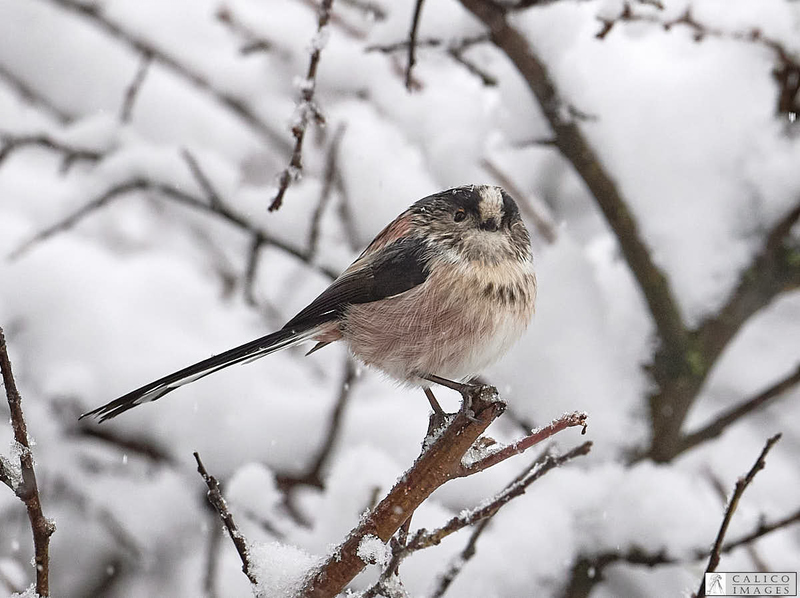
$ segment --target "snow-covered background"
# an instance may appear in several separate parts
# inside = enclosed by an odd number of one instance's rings
[[[575,408],[588,411],[593,454],[550,474],[495,516],[448,595],[466,598],[562,596],[577,561],[598,554],[636,549],[682,558],[681,564],[652,568],[623,564],[607,568],[590,596],[676,596],[696,588],[706,563],[691,555],[713,542],[725,506],[714,480],[729,492],[774,432],[785,433],[743,500],[728,535],[734,539],[800,506],[800,393],[797,389],[670,463],[628,462],[630,450],[646,446],[650,432],[646,365],[652,357],[654,328],[641,293],[592,197],[555,148],[541,141],[552,135],[534,99],[509,60],[489,43],[476,44],[464,55],[498,82],[490,87],[440,47],[418,48],[414,93],[404,89],[406,53],[367,49],[407,40],[414,1],[337,2],[319,68],[316,99],[327,125],[308,128],[302,180],[290,188],[280,211],[267,213],[279,173],[288,163],[299,81],[304,78],[317,17],[313,0],[228,0],[220,20],[221,0],[0,0],[0,195],[0,313],[32,437],[45,510],[59,528],[52,538],[52,595],[61,597],[246,596],[251,593],[229,540],[221,537],[191,455],[196,449],[223,487],[244,534],[257,543],[261,574],[274,596],[285,595],[287,578],[325,555],[414,460],[426,427],[428,405],[420,392],[400,389],[374,372],[359,369],[349,388],[341,432],[322,473],[322,488],[300,484],[287,491],[281,480],[302,475],[320,450],[348,368],[345,349],[334,345],[308,358],[293,350],[216,374],[99,427],[76,416],[166,373],[272,331],[310,301],[386,223],[417,198],[457,184],[513,182],[521,202],[555,223],[555,242],[533,232],[540,294],[535,321],[521,343],[487,375],[512,406],[491,434],[506,441],[522,433],[512,418],[538,424]],[[692,327],[722,307],[769,231],[800,199],[800,136],[789,114],[776,114],[775,56],[766,46],[723,36],[696,42],[690,29],[621,22],[601,41],[594,35],[623,8],[621,1],[562,2],[516,13],[511,20],[535,46],[570,105],[587,116],[579,125],[628,201],[656,263],[668,276],[686,322]],[[800,363],[800,293],[786,292],[750,319],[723,354],[694,404],[685,428],[696,429],[722,411],[771,385]],[[788,0],[695,0],[693,17],[722,31],[759,31],[800,57],[800,3]],[[442,488],[414,515],[414,526],[433,527],[496,492],[529,461],[526,455]],[[0,595],[27,587],[32,576],[30,531],[23,507],[6,487],[0,489]],[[795,525],[723,557],[722,570],[798,570],[800,529]],[[400,573],[411,596],[425,596],[468,538],[463,531],[404,562]],[[484,33],[484,27],[454,0],[427,0],[418,37],[454,41]],[[7,260],[33,236],[107,195],[111,200]],[[213,205],[189,165],[193,157],[233,217],[227,220],[196,205]],[[249,226],[266,238],[248,286]],[[689,3],[676,0],[648,12],[665,21],[682,15]],[[0,427],[0,451],[9,456],[12,432]],[[47,137],[49,144],[8,145],[29,135]],[[376,576],[372,566],[352,587],[361,590]],[[579,437],[566,431],[557,442],[567,448]],[[448,409],[456,408],[456,396],[442,394]]]

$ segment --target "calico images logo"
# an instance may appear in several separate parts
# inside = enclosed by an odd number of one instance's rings
[[[705,574],[706,596],[758,596],[762,597],[781,596],[797,596],[797,572],[756,573],[752,572],[716,572]]]

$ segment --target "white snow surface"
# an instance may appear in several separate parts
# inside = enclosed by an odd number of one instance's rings
[[[132,37],[157,49],[126,122],[120,122],[121,105],[143,59],[126,43],[59,2],[0,0],[0,152],[10,138],[43,135],[57,146],[100,153],[100,158],[66,161],[63,152],[38,143],[9,151],[0,164],[0,314],[31,437],[45,515],[59,523],[51,545],[53,597],[83,597],[104,586],[113,597],[201,596],[210,569],[218,596],[249,595],[239,558],[223,530],[212,566],[208,554],[221,529],[191,454],[196,450],[221,485],[255,563],[259,597],[288,597],[415,461],[428,425],[426,398],[362,366],[349,386],[338,436],[319,473],[322,486],[288,483],[307,474],[325,441],[346,368],[346,350],[337,344],[304,358],[304,346],[217,373],[101,425],[77,416],[169,372],[276,330],[317,295],[413,200],[460,183],[504,184],[485,167],[488,160],[517,186],[518,201],[546,207],[556,226],[553,244],[534,235],[538,296],[536,316],[524,338],[485,377],[497,386],[510,411],[486,432],[498,442],[472,460],[513,441],[564,412],[590,412],[586,437],[571,428],[552,439],[556,453],[592,439],[592,453],[546,475],[497,514],[446,595],[464,598],[560,597],[577,557],[635,549],[687,559],[677,566],[647,568],[620,563],[605,570],[591,597],[677,595],[697,587],[703,566],[690,555],[712,543],[736,479],[749,469],[769,435],[784,434],[744,497],[728,532],[731,540],[795,511],[800,503],[800,386],[670,464],[628,463],[629,450],[646,446],[650,433],[648,364],[655,349],[653,318],[610,228],[575,171],[546,140],[553,134],[515,65],[488,43],[476,44],[463,55],[499,82],[489,87],[440,47],[418,47],[412,94],[404,87],[406,52],[365,51],[367,47],[406,41],[415,1],[377,2],[384,16],[370,16],[352,2],[336,2],[321,57],[314,99],[327,125],[309,124],[303,151],[303,177],[291,186],[279,212],[266,211],[294,142],[289,129],[313,44],[322,45],[313,3],[288,0],[224,2],[236,26],[221,22],[215,0],[107,0],[90,4]],[[657,265],[667,277],[688,327],[696,326],[723,306],[769,231],[800,199],[800,129],[777,111],[774,53],[760,44],[710,36],[697,43],[685,27],[619,22],[602,42],[594,34],[623,8],[621,0],[561,1],[510,16],[540,55],[565,101],[590,118],[577,123],[624,196]],[[748,321],[715,365],[683,427],[692,432],[786,376],[800,364],[800,294],[785,292]],[[723,32],[759,31],[800,60],[800,3],[789,0],[665,0],[663,12],[634,2],[636,10],[662,20],[677,19],[689,6],[695,19]],[[442,486],[413,514],[412,529],[432,529],[497,495],[545,446],[541,446],[480,473]],[[30,533],[23,505],[5,486],[0,491],[0,593],[33,597]],[[467,543],[467,530],[405,560],[399,571],[408,596],[426,596]],[[426,2],[418,38],[453,41],[482,34],[484,27],[456,2]],[[756,542],[755,557],[773,570],[795,570],[800,557],[797,526]],[[10,252],[116,188],[143,181],[16,256]],[[252,237],[236,221],[265,233],[250,298],[244,290]],[[209,215],[207,191],[191,170],[183,152],[189,151],[225,206],[226,217]],[[5,400],[0,405],[0,452],[16,466]],[[723,570],[755,570],[753,552],[738,550],[723,556]],[[388,554],[373,539],[362,542],[364,555],[380,563]],[[361,592],[376,579],[379,567],[371,566],[348,589]],[[435,394],[447,411],[457,410],[458,394],[440,388]],[[332,180],[325,177],[336,131],[341,131]],[[317,248],[310,265],[304,258],[316,218]],[[242,54],[242,47],[260,38],[269,48]]]

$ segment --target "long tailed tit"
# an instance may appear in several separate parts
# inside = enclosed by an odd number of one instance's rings
[[[422,387],[435,409],[439,407],[429,388],[433,382],[464,391],[465,382],[501,357],[526,329],[534,310],[536,283],[531,260],[530,239],[515,202],[501,187],[472,185],[451,189],[420,199],[388,225],[332,284],[280,330],[165,376],[83,415],[110,419],[142,403],[157,400],[173,390],[236,363],[247,362],[308,340],[317,341],[310,353],[341,339],[358,359],[405,384]]]

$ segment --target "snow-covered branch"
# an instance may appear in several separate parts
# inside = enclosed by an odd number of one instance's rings
[[[302,151],[304,139],[309,122],[313,120],[324,125],[324,118],[314,100],[317,73],[322,51],[326,44],[329,35],[328,26],[331,16],[333,0],[322,0],[319,10],[317,31],[311,42],[310,60],[306,76],[300,85],[300,100],[297,107],[295,119],[291,131],[295,141],[289,165],[278,177],[278,189],[269,207],[270,212],[281,208],[284,196],[290,185],[302,175]]]
[[[19,467],[19,476],[9,468],[13,467],[8,460],[0,460],[0,479],[10,487],[21,501],[25,504],[33,535],[35,568],[36,574],[36,594],[44,598],[50,595],[49,575],[50,571],[49,552],[50,537],[55,531],[55,524],[44,516],[34,466],[34,461],[26,423],[21,406],[22,397],[17,389],[3,331],[0,327],[0,370],[10,411],[10,420],[18,453]]]
[[[385,544],[433,491],[448,481],[466,475],[463,460],[489,425],[504,412],[505,406],[492,386],[476,386],[468,393],[474,417],[465,409],[443,418],[432,415],[428,435],[423,444],[422,453],[414,464],[400,479],[381,502],[361,519],[360,523],[334,551],[324,564],[306,581],[300,595],[304,598],[334,597],[367,565],[360,554],[361,542],[367,537],[376,537]],[[472,514],[433,532],[418,531],[409,542],[405,550],[416,550],[439,543],[442,537],[492,515],[511,499],[523,493],[528,485],[551,469],[572,458],[588,453],[592,443],[588,442],[559,457],[548,456],[528,473],[516,480],[504,491]],[[566,426],[544,428],[551,433],[543,432],[536,437],[540,441]],[[583,425],[584,419],[579,417],[573,425]]]

